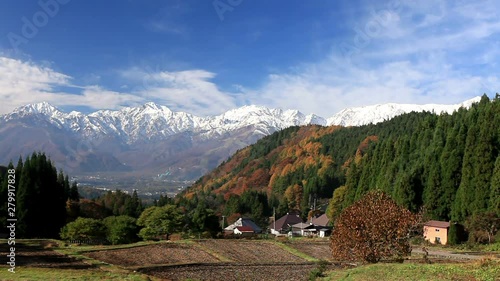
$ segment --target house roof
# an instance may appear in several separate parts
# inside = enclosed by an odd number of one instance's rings
[[[297,214],[292,214],[288,213],[288,214],[284,216],[277,220],[276,221],[275,223],[271,223],[269,226],[270,229],[281,230],[285,228],[288,228],[289,225],[292,225],[303,222],[299,215]]]
[[[441,228],[449,228],[450,226],[450,222],[440,221],[431,220],[427,222],[423,225],[427,226]]]
[[[327,214],[323,214],[320,216],[312,219],[312,223],[315,225],[320,226],[327,226],[329,222],[329,218],[325,215]]]
[[[239,226],[235,228],[241,232],[252,232],[253,234],[254,230],[251,227],[247,226]]]
[[[308,223],[305,223],[302,222],[292,225],[293,228],[303,229],[314,228],[314,225],[312,225]]]
[[[233,230],[237,227],[241,227],[243,226],[252,228],[252,229],[255,233],[259,233],[263,230],[261,228],[254,223],[251,219],[247,218],[241,218],[237,220],[237,221],[230,225],[225,228],[225,230],[230,231],[235,231]]]

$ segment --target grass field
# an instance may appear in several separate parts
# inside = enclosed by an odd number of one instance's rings
[[[460,280],[496,281],[500,280],[500,261],[486,259],[481,261],[465,263],[455,263],[417,264],[413,263],[397,264],[378,264],[366,265],[354,268],[338,270],[328,272],[328,276],[319,280],[346,280],[344,281],[355,280],[378,281],[385,280],[389,281],[410,280],[414,281],[441,280]]]

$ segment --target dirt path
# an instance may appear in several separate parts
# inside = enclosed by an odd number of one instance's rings
[[[480,254],[455,253],[453,252],[445,251],[441,251],[437,250],[427,249],[429,257],[438,257],[450,259],[458,259],[477,260],[485,257],[484,255]],[[424,254],[424,251],[420,248],[413,248],[412,250],[412,254]]]

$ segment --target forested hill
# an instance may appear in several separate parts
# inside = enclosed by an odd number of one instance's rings
[[[217,209],[225,215],[237,213],[248,215],[259,221],[265,221],[265,217],[270,216],[274,206],[278,209],[277,214],[282,214],[291,209],[300,209],[304,218],[310,210],[311,198],[331,198],[334,191],[334,199],[330,200],[329,215],[334,216],[370,189],[382,189],[400,204],[415,211],[424,205],[432,218],[462,221],[473,213],[489,210],[498,211],[500,202],[500,98],[498,94],[492,102],[486,95],[468,110],[461,109],[451,115],[445,114],[439,116],[428,112],[406,114],[376,125],[349,128],[312,126],[292,127],[264,138],[255,144],[239,151],[216,169],[203,177],[179,196],[178,200],[185,205],[204,203],[207,208]]]

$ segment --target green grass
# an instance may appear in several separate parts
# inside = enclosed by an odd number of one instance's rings
[[[111,245],[83,245],[77,246],[79,245],[64,246],[65,242],[61,241],[57,241],[59,244],[61,249],[73,249],[81,253],[85,252],[89,252],[107,250],[126,249],[151,245],[163,243],[167,243],[164,241],[143,241],[129,244]]]
[[[320,280],[345,280],[343,281],[356,280],[376,281],[385,280],[389,281],[410,280],[414,281],[435,280],[468,280],[491,281],[500,280],[500,260],[486,260],[470,263],[446,264],[417,264],[413,263],[399,264],[375,264],[360,266],[355,268],[331,271],[327,277]]]
[[[291,247],[284,243],[280,242],[271,242],[273,243],[292,254],[304,259],[308,261],[314,262],[318,262],[319,260],[308,255],[292,247]]]
[[[413,247],[420,248],[424,246],[432,250],[444,251],[455,252],[459,253],[462,252],[474,252],[478,251],[483,252],[500,252],[500,241],[490,244],[483,245],[479,244],[472,244],[464,243],[456,245],[447,245],[425,244],[416,244],[412,245]]]
[[[103,270],[98,268],[94,269],[54,269],[46,268],[24,267],[16,267],[16,273],[7,272],[8,267],[2,266],[0,268],[0,280],[24,280],[28,281],[37,280],[59,280],[63,281],[70,280],[121,280],[140,281],[151,280],[145,275],[138,273],[131,273],[127,271],[115,271]]]
[[[200,249],[202,251],[204,251],[210,254],[218,259],[222,262],[233,262],[232,260],[206,247],[200,243],[191,242],[191,240],[189,244]]]

